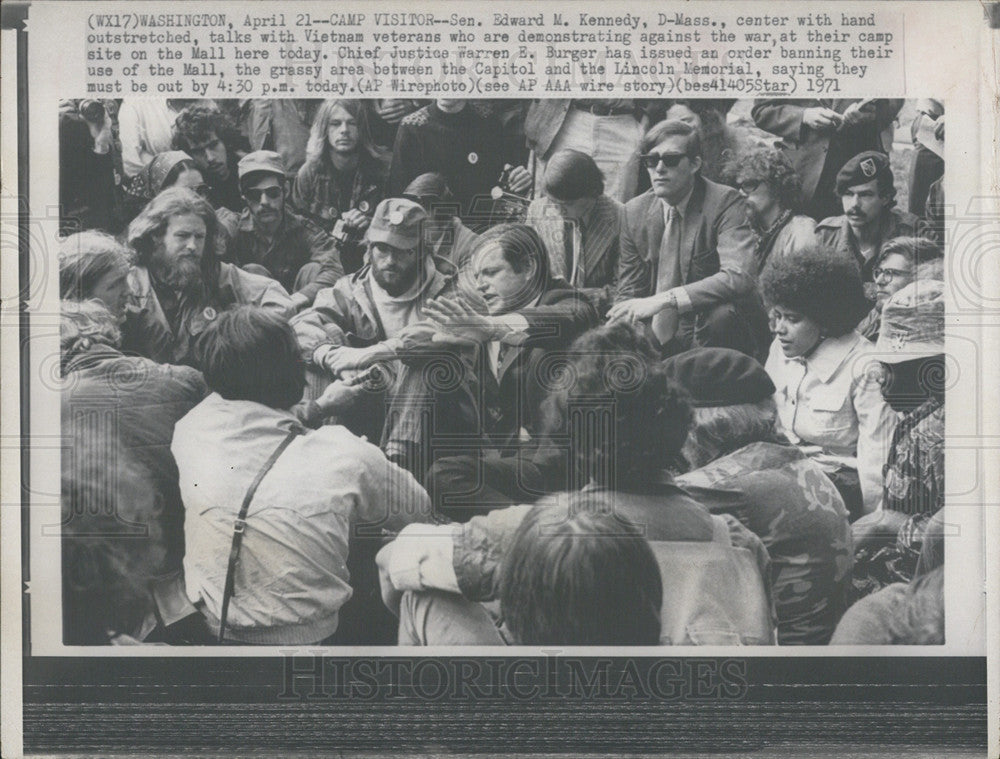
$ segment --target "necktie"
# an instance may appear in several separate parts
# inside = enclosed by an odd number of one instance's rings
[[[656,293],[665,292],[680,284],[679,267],[680,228],[681,224],[677,210],[672,206],[668,208],[666,224],[659,252]],[[651,329],[662,346],[676,334],[678,322],[677,311],[671,307],[655,314],[651,321]]]
[[[564,260],[564,266],[565,278],[570,284],[574,283],[575,274],[574,265],[574,236],[575,225],[573,221],[568,220],[564,220],[563,236]]]

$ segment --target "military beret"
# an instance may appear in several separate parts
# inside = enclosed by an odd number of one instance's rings
[[[691,396],[694,407],[716,407],[759,402],[774,395],[775,386],[762,365],[750,356],[731,349],[721,348],[696,348],[666,359],[662,364],[668,376],[684,387]]]
[[[893,185],[893,177],[889,158],[886,154],[876,151],[865,151],[848,160],[839,171],[836,178],[836,193],[843,194],[848,188],[858,185],[864,184],[877,179],[879,188]]]
[[[876,348],[881,354],[878,359],[886,363],[898,363],[944,353],[944,282],[933,280],[917,280],[894,293],[885,303],[882,310],[880,330]]]
[[[367,233],[368,241],[374,243],[385,243],[395,248],[408,249],[416,247],[421,242],[421,225],[428,217],[426,211],[416,202],[403,198],[390,198],[382,201],[376,209]]]

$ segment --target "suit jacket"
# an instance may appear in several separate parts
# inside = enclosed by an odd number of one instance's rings
[[[540,433],[540,406],[561,366],[566,363],[568,346],[576,337],[597,324],[597,313],[584,296],[563,280],[553,279],[549,289],[542,293],[536,304],[516,311],[529,323],[526,330],[509,336],[502,346],[503,352],[496,377],[491,370],[486,344],[481,346],[475,359],[475,372],[480,379],[481,407],[483,411],[484,432],[498,444],[514,444],[523,428],[533,439]]]
[[[881,139],[881,132],[892,123],[904,103],[902,99],[875,99],[875,120],[838,131],[817,132],[803,125],[802,118],[805,108],[827,107],[841,114],[858,99],[764,99],[754,101],[751,113],[756,126],[782,138],[788,148],[787,152],[801,181],[803,198],[807,203],[812,199],[824,167],[832,161],[835,172],[850,158],[866,150],[886,151]]]
[[[547,198],[539,198],[531,202],[527,212],[526,223],[536,229],[544,242],[548,253],[550,270],[584,292],[592,304],[601,314],[609,307],[613,293],[613,287],[617,272],[620,233],[624,207],[621,203],[603,194],[598,199],[586,222],[586,229],[581,250],[574,251],[575,271],[565,272],[565,223],[557,205]]]
[[[689,199],[683,220],[680,257],[681,282],[690,300],[690,310],[696,313],[723,303],[735,301],[756,291],[753,273],[754,237],[746,220],[744,201],[736,190],[704,179],[698,176]],[[625,204],[620,247],[616,301],[652,295],[656,292],[659,251],[665,228],[662,201],[649,190]]]

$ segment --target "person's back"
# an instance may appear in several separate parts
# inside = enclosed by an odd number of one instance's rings
[[[427,497],[409,474],[389,463],[378,449],[339,426],[325,426],[295,438],[261,482],[248,511],[244,539],[229,616],[228,636],[249,643],[314,643],[331,635],[337,629],[337,612],[352,594],[346,564],[352,525],[370,522],[373,530],[394,529],[429,513]],[[215,393],[177,424],[173,447],[180,474],[180,488],[186,511],[185,528],[187,551],[184,560],[188,597],[204,601],[208,619],[217,626],[235,517],[243,497],[268,458],[296,424],[292,414],[248,401],[227,401]]]
[[[293,331],[282,318],[259,308],[242,307],[219,315],[199,339],[198,347],[211,395],[177,423],[172,444],[185,510],[185,577],[188,599],[200,607],[213,632],[225,631],[224,639],[244,643],[275,644],[314,643],[328,639],[338,628],[338,612],[352,594],[347,566],[350,539],[362,535],[351,528],[364,522],[376,536],[381,529],[396,530],[410,522],[430,519],[429,498],[410,475],[389,462],[377,448],[336,425],[306,432],[290,409],[301,400],[305,380]],[[232,551],[238,554],[238,561],[229,560]]]
[[[778,641],[782,644],[826,645],[845,608],[852,566],[851,533],[843,500],[833,484],[818,466],[796,447],[772,442],[753,443],[677,478],[677,483],[714,514],[730,514],[761,538],[772,559],[772,588],[778,619]]]

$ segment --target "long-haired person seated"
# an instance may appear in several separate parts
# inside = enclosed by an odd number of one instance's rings
[[[761,290],[771,310],[772,329],[775,335],[765,367],[776,387],[775,398],[783,431],[825,470],[840,490],[853,520],[876,510],[882,501],[882,469],[897,417],[881,396],[879,364],[872,357],[875,348],[854,329],[871,304],[865,299],[859,266],[849,255],[818,245],[770,260],[761,277]]]
[[[143,357],[127,356],[120,351],[119,318],[101,301],[61,302],[60,327],[61,369],[61,431],[68,444],[61,458],[64,644],[75,645],[167,640],[160,623],[168,614],[153,603],[165,597],[153,588],[171,588],[179,575],[184,552],[183,533],[184,515],[170,445],[175,423],[205,397],[206,389],[200,373],[191,367],[159,364]],[[122,299],[108,294],[124,289],[124,274],[110,238],[93,230],[80,234],[75,278],[89,295],[99,293],[114,304]],[[119,284],[105,287],[87,283],[112,281]]]
[[[388,461],[379,449],[340,426],[327,425],[313,431],[304,430],[290,409],[301,400],[305,375],[294,333],[282,316],[247,305],[215,316],[196,345],[211,394],[176,425],[172,446],[180,476],[180,488],[185,510],[186,553],[184,563],[187,596],[199,607],[216,635],[228,610],[223,637],[226,642],[250,644],[303,644],[327,641],[338,629],[339,613],[353,593],[347,564],[350,539],[377,539],[382,530],[395,531],[411,522],[430,519],[430,500],[411,475]],[[234,542],[240,543],[235,567],[230,569]]]
[[[663,587],[659,639],[660,644],[769,644],[774,642],[773,614],[768,586],[769,558],[760,540],[732,517],[714,516],[674,484],[668,470],[677,460],[692,418],[688,394],[669,378],[652,357],[652,350],[629,325],[617,324],[590,330],[575,341],[561,367],[549,374],[553,387],[545,402],[545,435],[553,441],[563,441],[570,463],[566,491],[532,505],[514,506],[472,518],[467,524],[405,529],[379,556],[385,599],[400,609],[400,644],[479,644],[510,640],[503,625],[498,628],[481,602],[508,597],[517,548],[550,551],[547,540],[569,541],[570,537],[549,527],[560,513],[568,526],[584,512],[614,518],[619,535],[639,531],[649,541],[659,567]],[[614,635],[615,597],[630,594],[621,563],[635,560],[624,548],[607,554],[606,572],[620,580],[608,587],[599,636],[605,643],[624,643]],[[564,602],[551,574],[535,591],[553,608]],[[528,540],[520,533],[539,524],[545,528]],[[547,643],[573,644],[579,640],[567,636]],[[511,613],[500,603],[504,622]],[[632,645],[646,642],[633,635]]]

